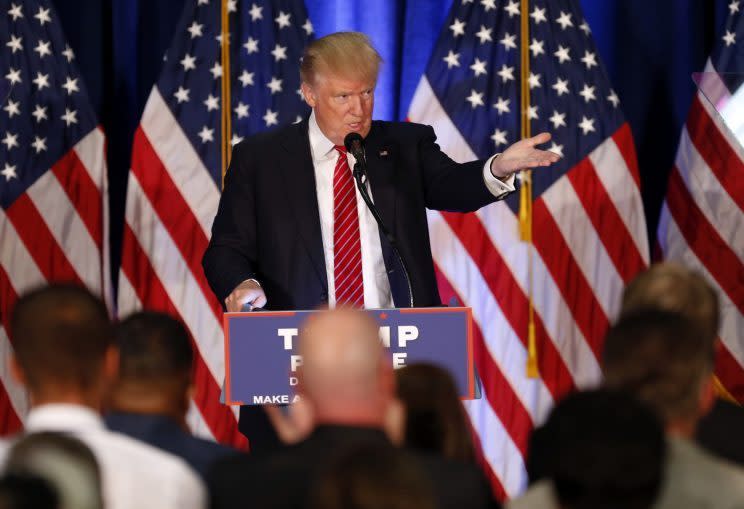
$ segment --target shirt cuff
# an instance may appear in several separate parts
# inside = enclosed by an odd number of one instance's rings
[[[502,198],[507,194],[515,191],[516,189],[514,184],[515,176],[514,174],[510,175],[504,182],[493,175],[491,171],[491,164],[493,160],[501,154],[496,154],[488,159],[484,165],[483,174],[484,183],[491,194],[492,194],[497,198]]]

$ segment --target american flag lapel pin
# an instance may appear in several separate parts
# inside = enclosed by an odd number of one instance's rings
[[[380,158],[388,157],[389,153],[387,149],[381,149],[378,154]]]

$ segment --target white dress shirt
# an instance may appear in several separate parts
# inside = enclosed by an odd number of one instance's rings
[[[84,406],[68,404],[48,404],[33,408],[26,417],[25,432],[51,431],[68,433],[83,442],[90,448],[97,460],[101,471],[104,506],[108,509],[200,509],[206,507],[206,491],[201,479],[182,459],[122,434],[107,430],[98,414]],[[0,448],[4,461],[8,448]]]
[[[309,139],[314,168],[322,238],[328,285],[328,303],[330,307],[335,307],[334,253],[333,176],[339,153],[334,148],[335,144],[325,136],[318,125],[313,111],[309,119]],[[388,276],[384,262],[377,223],[361,197],[358,189],[356,189],[357,208],[359,220],[365,309],[390,308],[394,307]],[[484,166],[484,181],[488,189],[494,196],[499,197],[514,190],[514,175],[504,182],[494,177],[490,170],[491,162],[495,156],[491,156]],[[347,154],[349,168],[353,168],[356,161],[352,154]],[[367,188],[373,201],[372,193],[367,182]],[[387,225],[390,229],[394,225]]]

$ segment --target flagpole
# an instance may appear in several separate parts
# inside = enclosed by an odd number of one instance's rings
[[[222,68],[221,87],[222,96],[221,107],[221,163],[222,187],[224,187],[224,181],[231,153],[231,111],[230,84],[231,86],[230,56],[229,18],[227,0],[221,0],[221,64]]]
[[[528,255],[528,286],[527,290],[529,307],[528,318],[528,354],[526,366],[527,376],[531,378],[539,377],[535,331],[533,293],[533,279],[532,208],[532,189],[531,170],[522,170],[520,174],[521,185],[520,190],[519,220],[520,236],[521,240],[527,243]],[[529,76],[530,72],[529,49],[529,0],[521,0],[521,21],[520,54],[521,61],[520,72],[520,87],[521,139],[531,138],[531,130],[529,113],[530,99]]]

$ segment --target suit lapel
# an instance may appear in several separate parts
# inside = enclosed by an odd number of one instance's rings
[[[386,227],[395,235],[396,191],[396,174],[394,170],[394,148],[385,135],[383,126],[379,123],[374,122],[371,131],[365,141],[365,149],[369,182],[373,200]],[[383,239],[382,246],[386,263],[389,267],[389,258],[392,254],[387,241]]]
[[[287,204],[293,211],[298,227],[299,233],[303,240],[313,266],[326,292],[328,287],[318,207],[315,176],[308,136],[308,124],[306,120],[297,124],[288,132],[288,136],[281,142],[283,150],[281,155],[279,169],[283,174],[288,200]]]

